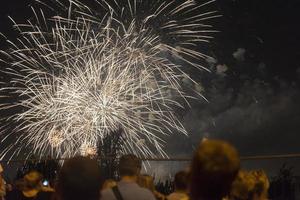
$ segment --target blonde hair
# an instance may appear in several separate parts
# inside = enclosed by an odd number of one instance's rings
[[[268,190],[270,185],[268,178],[264,170],[253,170],[249,172],[251,173],[251,174],[254,178],[256,182],[255,184],[254,193],[258,195],[258,196],[262,196],[267,197]]]
[[[232,185],[232,188],[230,196],[231,196],[231,199],[238,200],[247,200],[251,199],[255,196],[262,197],[267,197],[267,194],[269,186],[269,182],[267,176],[263,170],[255,170],[249,171],[241,170]]]
[[[248,200],[252,198],[256,182],[255,178],[248,171],[240,170],[237,176],[232,185],[232,187],[230,195],[231,199],[238,200]]]
[[[240,161],[239,156],[237,150],[233,146],[226,142],[218,140],[207,140],[200,143],[194,154],[191,166],[190,191],[191,199],[207,198],[208,199],[220,199],[225,196],[229,194],[231,185],[235,178],[239,170],[240,166]]]

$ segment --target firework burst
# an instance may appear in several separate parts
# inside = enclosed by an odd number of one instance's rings
[[[0,90],[15,100],[2,105],[2,111],[14,110],[14,114],[3,122],[10,125],[2,127],[3,142],[8,141],[10,137],[14,137],[14,143],[6,147],[2,154],[1,159],[12,149],[17,149],[10,157],[20,153],[25,147],[30,146],[31,152],[40,155],[51,154],[57,156],[69,157],[78,154],[95,154],[98,144],[107,136],[118,130],[122,130],[122,136],[124,143],[122,151],[126,153],[135,153],[141,156],[166,155],[163,149],[163,135],[168,135],[174,131],[187,134],[184,128],[176,116],[174,108],[182,107],[180,99],[186,100],[190,98],[181,87],[183,79],[193,80],[186,74],[183,66],[193,66],[200,69],[206,69],[199,64],[198,60],[207,57],[197,50],[198,44],[210,40],[211,26],[204,24],[206,20],[217,17],[216,12],[198,12],[213,1],[198,5],[194,0],[182,1],[148,1],[128,0],[125,4],[114,1],[93,1],[92,6],[73,0],[67,4],[63,4],[58,1],[54,1],[52,6],[40,2],[38,9],[33,9],[35,20],[30,21],[26,24],[14,24],[20,35],[15,42],[8,41],[12,47],[9,52],[1,52],[7,57],[3,61],[10,66],[3,71],[11,78],[9,82]],[[46,18],[44,13],[58,11],[58,13]],[[11,123],[16,125],[7,135]]]

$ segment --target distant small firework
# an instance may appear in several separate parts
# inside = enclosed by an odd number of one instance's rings
[[[63,137],[63,133],[60,132],[56,130],[51,130],[53,131],[50,131],[49,135],[47,140],[48,140],[50,145],[51,145],[52,148],[59,147],[64,140]]]
[[[1,51],[6,58],[2,61],[10,66],[4,70],[10,79],[1,89],[2,93],[8,95],[14,101],[1,104],[2,112],[14,112],[14,114],[4,121],[2,129],[3,142],[14,141],[3,150],[0,158],[8,157],[12,158],[29,146],[32,154],[45,155],[49,154],[59,157],[69,157],[76,154],[93,155],[97,153],[97,145],[107,136],[120,129],[124,143],[122,151],[126,153],[134,153],[141,156],[167,155],[163,149],[164,141],[161,136],[174,132],[187,133],[177,117],[174,108],[182,106],[180,102],[191,98],[181,89],[182,81],[187,79],[195,85],[196,84],[185,71],[186,65],[206,70],[198,61],[208,57],[198,51],[197,47],[211,38],[210,34],[215,31],[204,21],[217,17],[216,11],[200,12],[215,0],[198,5],[194,0],[152,1],[129,0],[120,2],[104,0],[100,1],[93,0],[91,6],[76,0],[71,0],[66,4],[53,0],[52,5],[39,2],[38,7],[32,9],[36,18],[25,24],[15,23],[14,27],[19,31],[20,35],[15,42],[8,41],[11,47],[9,52]],[[48,12],[58,12],[50,17],[45,17]]]
[[[84,142],[80,147],[80,154],[84,156],[90,156],[92,157],[97,155],[97,146],[92,145]]]

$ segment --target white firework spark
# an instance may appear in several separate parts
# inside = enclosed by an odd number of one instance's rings
[[[2,105],[2,110],[8,110],[16,107],[19,108],[7,121],[18,125],[7,135],[7,127],[2,127],[2,133],[6,135],[3,141],[9,141],[8,137],[14,137],[14,144],[9,145],[2,153],[2,160],[11,149],[16,149],[11,157],[15,156],[27,146],[32,148],[31,153],[42,155],[50,153],[55,156],[69,157],[79,153],[86,155],[95,153],[97,145],[103,138],[117,130],[121,129],[124,140],[123,153],[133,153],[143,156],[166,155],[163,149],[164,142],[161,136],[168,135],[174,131],[188,134],[176,116],[174,108],[181,107],[180,98],[185,100],[190,97],[185,94],[181,86],[181,81],[184,77],[196,84],[184,71],[183,65],[191,65],[200,69],[206,69],[198,64],[198,59],[208,58],[197,50],[198,43],[207,42],[211,37],[211,26],[204,24],[206,20],[217,17],[216,12],[197,12],[214,1],[198,5],[194,0],[180,1],[154,1],[150,5],[149,1],[129,0],[124,4],[109,0],[94,1],[95,9],[76,0],[69,1],[70,5],[65,5],[57,1],[52,1],[65,12],[50,18],[46,18],[42,9],[33,9],[36,18],[35,22],[29,22],[25,24],[15,24],[15,28],[21,33],[16,42],[10,42],[11,48],[9,53],[2,51],[8,58],[4,61],[11,66],[4,71],[12,78],[7,86],[2,87],[1,91],[12,96],[17,96],[16,101]],[[55,10],[51,6],[41,3],[51,10]],[[96,13],[98,7],[102,11]]]

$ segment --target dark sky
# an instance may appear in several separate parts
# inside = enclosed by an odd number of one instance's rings
[[[300,123],[300,94],[299,90],[300,76],[300,29],[298,25],[300,2],[296,0],[250,0],[223,0],[218,2],[219,9],[223,16],[217,23],[217,29],[221,31],[212,43],[210,55],[215,56],[216,60],[210,64],[213,73],[204,76],[205,96],[210,100],[209,104],[196,103],[192,110],[185,115],[186,125],[192,134],[190,141],[192,145],[203,135],[214,138],[222,138],[230,141],[236,145],[242,155],[261,155],[295,153],[300,152],[299,137]],[[263,167],[274,173],[285,162],[299,169],[300,159],[284,160],[248,162],[244,162],[245,167]],[[225,65],[227,70],[223,73]],[[236,58],[232,56],[235,52]]]
[[[218,61],[215,65],[226,65],[229,70],[225,72],[225,76],[217,76],[211,74],[208,86],[213,88],[217,91],[207,90],[208,93],[216,92],[218,96],[212,95],[211,103],[223,108],[222,112],[234,112],[229,110],[248,105],[242,112],[255,112],[255,108],[261,113],[256,113],[256,117],[250,115],[254,113],[250,113],[246,116],[247,127],[241,127],[246,129],[252,126],[250,117],[256,118],[261,117],[269,123],[268,128],[266,122],[256,128],[265,128],[254,131],[271,132],[275,132],[271,137],[282,135],[288,136],[292,132],[297,132],[299,111],[298,101],[299,95],[300,59],[300,29],[298,25],[300,2],[296,0],[253,0],[249,1],[245,0],[224,0],[218,1],[219,9],[223,15],[222,19],[218,19],[218,28],[221,32],[216,37],[212,46],[212,53]],[[233,54],[240,48],[245,50],[243,60],[234,59]],[[293,140],[299,137],[296,133],[287,138]],[[277,152],[290,151],[287,149],[277,149]],[[218,115],[218,109],[215,107],[214,114]],[[283,134],[279,134],[279,130],[285,130]],[[234,120],[230,117],[227,116],[226,120]],[[221,97],[230,99],[228,102]],[[296,145],[292,150],[297,151]],[[280,122],[280,129],[276,126]],[[231,104],[222,106],[222,103]],[[222,124],[229,125],[223,121]],[[217,129],[224,128],[217,126]],[[256,106],[252,105],[255,102]]]
[[[191,134],[190,139],[183,136],[174,136],[168,139],[167,150],[172,155],[189,155],[196,144],[203,136],[226,139],[236,145],[242,155],[258,155],[296,153],[300,152],[300,94],[299,90],[300,82],[300,29],[299,25],[300,13],[300,0],[217,0],[216,7],[223,16],[214,21],[216,28],[220,33],[215,34],[215,38],[209,46],[208,54],[216,58],[213,60],[207,60],[207,64],[213,73],[199,73],[195,77],[203,83],[205,90],[204,94],[211,103],[207,103],[203,101],[193,102],[193,109],[188,110],[183,117],[184,123]],[[6,15],[10,15],[19,22],[30,16],[30,9],[27,5],[30,0],[2,0],[0,7],[0,31],[6,35],[12,37],[11,24]],[[285,161],[246,162],[246,167],[265,167],[270,168],[281,165]],[[300,159],[288,160],[299,169]],[[1,40],[1,49],[6,48]],[[179,151],[177,146],[182,146]]]
[[[184,122],[191,135],[186,141],[186,146],[175,153],[183,155],[182,149],[186,149],[189,155],[191,146],[195,146],[199,139],[205,136],[212,138],[221,138],[231,141],[240,151],[241,155],[264,155],[296,153],[300,152],[300,122],[300,40],[299,13],[300,1],[296,0],[221,0],[217,3],[223,17],[216,20],[216,27],[220,32],[211,44],[209,54],[217,59],[209,62],[212,74],[201,74],[201,79],[205,89],[205,95],[210,102],[204,103],[195,102],[192,109],[184,117]],[[299,169],[300,165],[300,158],[291,160],[257,161],[242,162],[246,168],[265,168],[272,174],[276,173],[279,167],[284,163]],[[173,136],[170,148],[171,153],[176,147],[182,146],[183,136],[181,140]],[[300,171],[295,170],[299,176]]]

